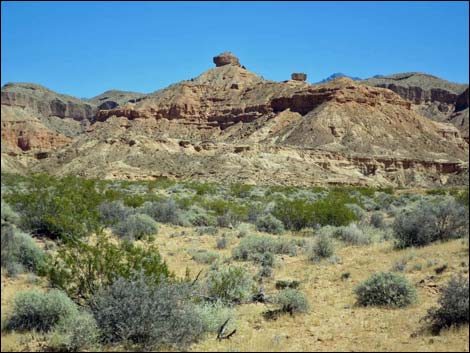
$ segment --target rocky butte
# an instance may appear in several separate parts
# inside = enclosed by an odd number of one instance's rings
[[[340,78],[321,84],[307,84],[305,74],[292,74],[292,80],[281,82],[267,80],[245,69],[235,55],[225,52],[212,58],[215,66],[197,77],[148,94],[112,90],[86,100],[58,94],[38,85],[13,83],[2,86],[2,170],[16,172],[46,172],[57,175],[73,174],[101,178],[151,179],[163,176],[188,180],[297,185],[338,184],[421,187],[445,185],[468,185],[468,85],[459,85],[422,74],[401,74],[360,81]]]

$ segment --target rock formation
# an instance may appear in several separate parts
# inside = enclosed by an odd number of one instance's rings
[[[241,67],[240,66],[239,59],[231,53],[229,52],[225,52],[218,55],[213,58],[213,61],[216,65],[216,67],[220,67],[226,65],[232,65]]]
[[[468,85],[458,84],[443,80],[435,76],[419,73],[403,73],[393,75],[376,77],[362,81],[363,83],[374,86],[388,88],[413,103],[413,107],[418,113],[431,119],[442,122],[455,122],[455,126],[459,129],[464,137],[468,142],[468,121],[467,114],[458,113],[468,108]]]
[[[468,174],[468,144],[461,137],[459,130],[449,123],[432,121],[419,113],[413,102],[388,89],[365,84],[346,78],[340,78],[321,85],[312,85],[302,81],[273,82],[241,68],[237,58],[225,53],[213,59],[217,66],[190,80],[180,82],[148,95],[105,93],[86,102],[97,110],[81,133],[73,135],[56,121],[46,121],[51,132],[61,133],[65,140],[56,139],[53,146],[42,145],[32,140],[34,145],[49,152],[28,166],[31,171],[44,171],[60,175],[72,174],[110,178],[153,178],[164,175],[172,178],[283,184],[342,184],[420,186],[467,183]],[[2,144],[12,145],[18,156],[23,153],[12,123],[9,123],[4,138],[2,129]],[[2,165],[15,166],[15,155],[2,153]],[[10,106],[10,101],[4,106],[9,109],[24,109]]]
[[[292,73],[291,75],[291,79],[297,81],[306,81],[307,77],[308,76],[304,73]]]

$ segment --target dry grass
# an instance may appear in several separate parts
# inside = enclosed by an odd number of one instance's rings
[[[260,314],[268,308],[263,304],[248,304],[237,307],[237,333],[229,340],[218,341],[211,336],[191,347],[193,351],[409,351],[469,351],[468,325],[459,329],[452,329],[442,332],[440,336],[433,336],[427,332],[419,332],[423,325],[419,321],[430,307],[436,305],[440,290],[453,274],[468,273],[468,246],[463,246],[461,239],[441,244],[435,244],[418,249],[394,250],[390,242],[361,247],[338,247],[336,253],[342,260],[336,264],[331,264],[326,261],[315,263],[308,262],[303,254],[293,257],[285,256],[277,257],[279,264],[274,270],[274,278],[265,280],[264,285],[268,294],[275,292],[274,284],[277,279],[296,279],[302,282],[300,289],[306,294],[311,306],[311,312],[293,317],[284,316],[275,321],[265,321]],[[400,309],[368,308],[356,307],[353,288],[375,271],[390,271],[395,261],[404,258],[409,258],[407,269],[403,274],[418,287],[418,302],[410,307]],[[228,249],[216,250],[216,236],[210,235],[198,236],[194,229],[162,225],[155,241],[172,271],[183,278],[188,267],[193,278],[201,270],[207,269],[208,265],[199,264],[192,260],[189,251],[193,249],[205,249],[218,252],[222,258],[229,257],[234,246],[238,244],[235,231],[224,231],[232,234]],[[14,294],[19,291],[33,287],[21,276],[17,279],[7,279],[2,274],[2,321],[7,312]],[[30,343],[22,344],[28,336],[23,334],[2,333],[2,351],[30,348],[35,341],[40,341],[40,337],[33,337]],[[448,267],[442,274],[436,275],[434,268],[446,263]],[[345,272],[350,272],[350,279],[342,280],[340,275]],[[249,263],[242,263],[256,273],[257,267]],[[417,269],[414,264],[420,264],[422,269]]]

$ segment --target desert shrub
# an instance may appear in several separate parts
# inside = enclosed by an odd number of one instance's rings
[[[294,230],[298,231],[306,227],[313,226],[315,223],[314,211],[315,211],[314,203],[308,201],[304,199],[297,199],[295,200],[279,200],[276,205],[273,211],[273,216],[282,221],[286,229]]]
[[[124,237],[131,240],[144,238],[146,236],[156,234],[158,230],[158,224],[149,216],[145,214],[131,214],[130,216],[116,224],[113,228],[113,232],[119,236]]]
[[[270,237],[262,236],[249,236],[241,240],[238,246],[233,249],[232,254],[233,258],[237,260],[258,262],[259,263],[263,261],[265,254],[269,253],[276,254],[285,254],[294,255],[298,252],[296,246],[293,242],[281,239],[274,239]]]
[[[442,200],[433,202],[421,202],[409,210],[405,210],[396,216],[393,226],[394,234],[397,240],[397,247],[402,248],[413,246],[423,246],[438,240],[443,241],[461,237],[465,235],[468,231],[468,210],[464,207],[460,205],[452,199],[446,198]]]
[[[105,343],[130,342],[146,348],[155,347],[172,347],[183,348],[195,341],[205,332],[206,328],[202,318],[190,300],[191,294],[190,286],[184,283],[173,283],[161,282],[158,286],[154,286],[149,283],[145,275],[139,273],[128,279],[119,278],[111,285],[99,291],[94,298],[92,310],[101,332],[101,338]]]
[[[224,235],[216,240],[216,245],[217,249],[226,249],[229,243],[229,238]]]
[[[365,281],[355,288],[355,292],[358,304],[364,306],[379,306],[404,307],[416,301],[416,289],[405,277],[391,272],[379,272],[372,275]]]
[[[243,238],[247,236],[251,230],[251,225],[247,223],[242,223],[237,226],[237,233],[238,231],[237,237],[239,238]]]
[[[93,315],[87,312],[81,312],[77,314],[65,317],[58,322],[48,340],[48,349],[55,351],[76,352],[85,349],[92,349],[98,342],[100,334],[96,321],[93,316]]]
[[[220,256],[216,253],[211,251],[208,251],[203,249],[199,249],[191,252],[192,259],[198,263],[203,264],[210,264],[217,260]]]
[[[219,300],[227,304],[234,303],[242,303],[252,295],[253,279],[250,273],[242,267],[228,266],[230,267],[215,268],[209,272],[205,285],[205,289],[206,295],[210,300],[215,301]]]
[[[7,329],[18,330],[30,330],[34,329],[40,331],[49,331],[61,320],[77,314],[77,307],[67,295],[61,291],[57,290],[52,290],[45,293],[34,290],[35,291],[22,292],[16,295],[13,306],[13,314],[7,323]]]
[[[208,200],[203,203],[204,207],[211,211],[216,216],[218,227],[236,227],[243,221],[247,219],[248,215],[248,206],[242,204],[238,202],[232,201],[217,198],[215,199]]]
[[[284,227],[283,223],[272,215],[271,214],[267,214],[258,218],[256,222],[256,227],[258,231],[267,232],[267,233],[276,234],[280,234],[284,232]]]
[[[346,204],[345,206],[351,210],[354,214],[357,219],[360,220],[364,219],[367,215],[367,213],[363,208],[356,204]]]
[[[173,199],[166,199],[168,200],[155,201],[151,202],[149,201],[145,202],[142,206],[138,208],[137,212],[145,214],[149,216],[154,220],[163,223],[168,223],[176,225],[188,225],[188,221],[184,219],[184,213],[179,207]]]
[[[304,199],[286,200],[280,200],[273,211],[273,215],[282,221],[287,229],[299,231],[303,228],[315,226],[316,224],[325,225],[332,225],[337,226],[346,225],[353,221],[357,220],[358,218],[350,207],[345,205],[357,202],[357,200],[344,193],[335,192],[331,192],[325,197],[313,202]]]
[[[307,313],[309,310],[309,305],[307,299],[303,293],[299,290],[290,288],[287,288],[280,291],[274,298],[274,303],[281,306],[281,310],[284,312],[287,312],[291,314],[300,313]]]
[[[403,258],[394,262],[394,263],[391,270],[394,272],[405,272],[406,270],[408,261],[407,258]]]
[[[100,204],[98,208],[101,221],[106,224],[111,225],[115,224],[127,218],[127,217],[135,212],[133,208],[125,206],[122,200],[116,200],[114,201],[104,202]]]
[[[383,228],[384,226],[384,217],[382,213],[373,213],[370,218],[370,225],[371,225],[376,228]]]
[[[267,278],[272,277],[273,273],[273,270],[271,266],[267,265],[262,265],[260,268],[260,269],[257,274],[258,277],[262,277]]]
[[[310,247],[307,254],[309,260],[314,262],[331,257],[334,253],[334,246],[331,238],[325,235],[319,235],[315,241]]]
[[[95,181],[72,176],[61,178],[55,178],[48,175],[37,175],[27,179],[26,191],[16,191],[6,195],[6,201],[21,213],[21,226],[33,234],[47,236],[51,238],[80,237],[98,231],[100,227],[100,219],[98,209],[98,205],[104,201],[104,195],[98,192]]]
[[[20,231],[13,226],[9,225],[2,225],[1,234],[1,266],[6,268],[10,276],[14,276],[21,273],[25,270],[33,272],[42,273],[44,269],[46,257],[45,253],[38,247],[30,235]]]
[[[218,232],[219,231],[217,227],[212,226],[209,226],[205,227],[198,227],[196,231],[197,231],[198,235],[216,235]]]
[[[366,245],[370,243],[371,239],[354,223],[347,226],[338,227],[335,231],[333,235],[337,238],[349,245]]]
[[[11,208],[11,206],[2,199],[1,200],[1,220],[2,226],[4,223],[17,224],[18,224],[20,220],[20,216]]]
[[[457,194],[455,198],[457,202],[467,207],[468,210],[469,206],[469,188],[467,187],[466,189]]]
[[[221,227],[228,228],[232,228],[236,227],[241,223],[242,219],[241,217],[229,209],[227,212],[226,212],[222,215],[217,217],[216,220],[218,226]]]
[[[231,307],[226,306],[223,302],[218,301],[216,302],[204,302],[199,304],[194,307],[196,311],[201,318],[204,324],[205,328],[207,332],[217,332],[224,323],[228,320],[230,320],[226,327],[226,331],[230,332],[235,329],[236,321],[236,315],[235,310]]]
[[[192,205],[185,213],[184,218],[192,225],[197,227],[208,226],[214,225],[216,221],[215,221],[214,217],[209,215],[206,210],[196,205]]]
[[[127,241],[115,243],[102,234],[98,234],[96,240],[91,242],[84,242],[79,240],[67,242],[57,250],[57,254],[49,261],[47,268],[47,275],[53,285],[63,290],[73,299],[79,301],[88,299],[103,286],[111,285],[118,277],[130,278],[134,271],[142,271],[146,276],[147,280],[157,285],[163,278],[172,277],[156,246],[151,244],[140,246]]]
[[[300,282],[297,280],[277,280],[275,284],[275,288],[278,289],[285,289],[287,288],[296,289],[300,286]]]
[[[444,328],[452,326],[458,326],[469,323],[469,279],[462,276],[457,277],[452,277],[451,279],[443,290],[438,301],[439,307],[435,307],[431,308],[423,319],[430,323],[432,330],[437,333]]]

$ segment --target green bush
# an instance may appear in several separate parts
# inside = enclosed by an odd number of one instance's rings
[[[404,307],[409,305],[416,301],[416,288],[404,277],[394,273],[389,273],[379,272],[372,275],[365,281],[355,288],[355,292],[358,304],[364,306],[379,306]]]
[[[282,290],[276,295],[273,302],[281,306],[281,311],[292,314],[299,313],[307,313],[309,310],[309,305],[307,300],[304,294],[300,290],[288,288]]]
[[[22,232],[10,225],[4,224],[1,229],[1,266],[6,268],[10,277],[20,273],[21,273],[25,270],[42,274],[45,268],[46,256],[44,252],[38,247],[33,239],[27,234]]]
[[[273,211],[273,216],[282,221],[286,229],[295,230],[297,231],[303,228],[312,226],[316,223],[318,223],[314,216],[315,208],[314,203],[308,201],[303,199],[298,199],[294,200],[282,200],[278,201]]]
[[[440,306],[429,309],[428,314],[423,319],[429,322],[433,331],[437,333],[443,329],[452,326],[458,326],[469,323],[469,279],[460,276],[458,277],[452,277],[451,279],[442,292],[438,302]]]
[[[266,214],[268,215],[261,216],[257,219],[256,224],[257,230],[260,231],[269,233],[274,234],[280,234],[284,232],[284,227],[283,223],[272,215],[270,214]]]
[[[294,242],[280,239],[276,239],[265,236],[248,236],[250,237],[243,238],[237,247],[232,250],[232,255],[235,260],[252,261],[260,263],[262,262],[266,253],[277,254],[283,254],[296,255],[297,251],[297,248]]]
[[[128,279],[119,278],[111,285],[98,292],[94,299],[93,313],[100,329],[102,340],[106,343],[129,342],[140,345],[146,349],[164,347],[184,348],[194,342],[208,329],[199,312],[191,301],[192,294],[190,286],[184,283],[174,284],[162,282],[157,286],[151,285],[146,277],[140,273]]]
[[[206,295],[210,300],[214,301],[218,300],[227,304],[234,303],[242,303],[252,295],[253,279],[248,271],[241,267],[229,267],[215,268],[209,272],[205,285],[205,289]]]
[[[48,348],[53,351],[70,352],[76,352],[80,350],[88,349],[92,350],[98,343],[100,334],[96,321],[93,316],[93,315],[87,312],[81,312],[75,315],[68,316],[60,320],[55,327],[48,340]]]
[[[46,293],[35,291],[23,292],[17,294],[14,300],[13,310],[13,314],[6,324],[8,330],[29,330],[48,331],[54,327],[59,321],[66,318],[77,314],[77,307],[69,297],[64,293],[58,290],[52,290]]]
[[[100,219],[98,209],[98,205],[104,201],[104,196],[97,189],[95,181],[72,176],[60,179],[45,175],[36,175],[27,179],[26,186],[26,191],[17,190],[5,196],[6,200],[17,210],[21,213],[22,227],[37,235],[42,235],[52,238],[63,238],[80,237],[98,231],[100,227]]]
[[[173,276],[168,269],[166,264],[161,257],[157,247],[151,244],[140,246],[127,241],[115,243],[100,233],[95,241],[86,243],[80,240],[70,241],[64,244],[58,250],[56,256],[51,259],[47,267],[47,272],[49,279],[53,285],[64,290],[69,296],[79,301],[89,299],[103,286],[111,285],[118,277],[129,278],[134,271],[143,271],[149,281],[157,285],[162,279]]]
[[[344,193],[334,192],[330,192],[327,196],[319,200],[311,202],[304,199],[286,200],[279,200],[273,211],[273,215],[280,220],[281,220],[286,228],[297,231],[307,227],[312,227],[317,224],[324,225],[332,225],[337,226],[346,225],[353,221],[358,220],[357,216],[348,204],[357,203],[356,199],[352,198]]]
[[[113,232],[119,236],[131,240],[137,239],[141,239],[147,236],[156,234],[158,231],[158,224],[149,216],[145,214],[131,214],[130,216],[118,223],[113,227]]]
[[[396,216],[393,226],[394,234],[397,240],[397,247],[402,248],[413,246],[423,246],[435,241],[443,241],[463,237],[468,231],[468,209],[460,205],[452,199],[447,198],[437,201],[421,202],[409,210],[404,210]]]

